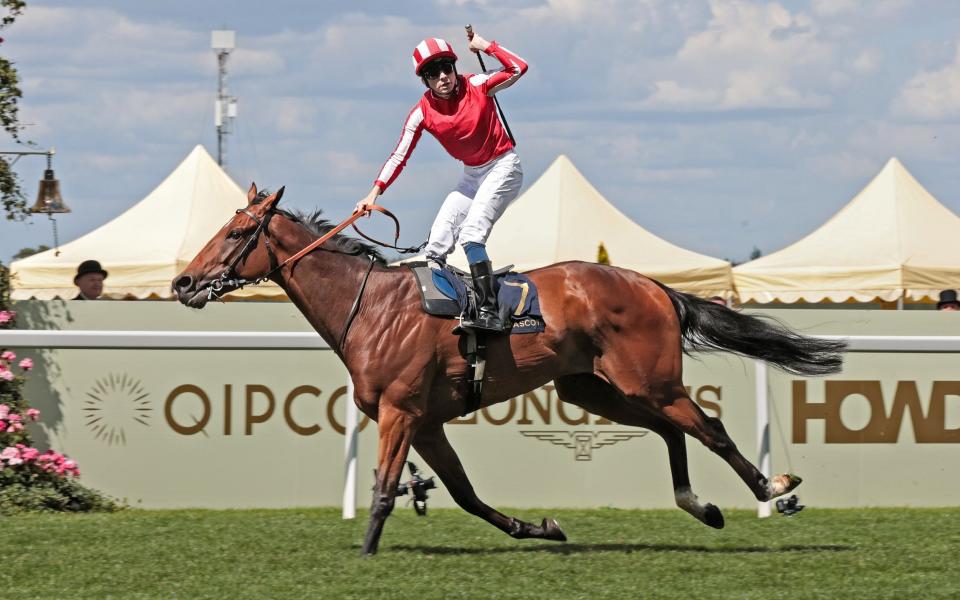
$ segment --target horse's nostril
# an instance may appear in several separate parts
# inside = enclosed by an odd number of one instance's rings
[[[193,284],[193,278],[188,275],[183,275],[175,281],[174,286],[176,290],[181,292],[189,290]]]

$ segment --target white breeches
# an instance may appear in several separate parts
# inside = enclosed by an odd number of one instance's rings
[[[464,244],[470,242],[485,244],[493,225],[518,195],[522,184],[522,171],[519,156],[512,150],[485,164],[475,167],[466,166],[455,190],[446,197],[432,226],[426,250],[426,259],[443,262],[448,254],[453,251],[456,243]]]

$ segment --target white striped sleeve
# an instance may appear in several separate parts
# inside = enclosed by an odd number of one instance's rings
[[[491,96],[515,83],[528,69],[528,65],[522,58],[495,42],[491,42],[490,47],[485,51],[499,60],[503,66],[502,70],[489,73],[486,78],[481,84],[486,88],[486,95]]]
[[[406,164],[422,133],[424,116],[419,102],[411,111],[406,119],[400,139],[395,149],[383,166],[375,182],[383,192],[395,180]]]

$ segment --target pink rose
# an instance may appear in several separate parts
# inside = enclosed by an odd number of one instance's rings
[[[37,421],[40,415],[40,411],[33,408],[31,408],[26,411],[26,415],[29,419],[33,421]]]
[[[1,420],[0,421],[0,432],[1,432],[5,431],[7,427],[7,423],[5,421]]]
[[[28,371],[32,369],[34,365],[32,359],[28,358],[24,358],[19,362],[19,367],[25,371]]]
[[[22,423],[16,422],[14,422],[9,424],[8,431],[11,433],[20,432],[18,431],[23,431],[24,427],[23,427]]]
[[[0,359],[10,362],[16,360],[16,354],[9,350],[7,350],[0,353]]]
[[[5,404],[0,404],[0,419],[4,419],[9,413],[10,408],[9,405]]]
[[[16,313],[12,311],[0,311],[0,324],[5,324],[12,321]]]
[[[14,413],[10,413],[9,415],[8,413],[7,419],[11,424],[16,422],[20,422],[23,418],[18,414]]]
[[[40,452],[36,448],[30,447],[25,447],[21,452],[21,457],[26,461],[30,461],[35,460],[39,456]]]
[[[13,373],[11,371],[7,370],[3,370],[1,371],[0,372],[0,379],[7,381],[12,381],[14,377]]]
[[[19,457],[19,450],[16,448],[11,446],[3,449],[0,453],[0,460],[5,460],[9,462],[11,460]]]

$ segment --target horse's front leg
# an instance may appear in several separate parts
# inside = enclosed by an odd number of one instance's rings
[[[385,521],[393,509],[398,486],[417,424],[415,416],[391,406],[384,406],[382,401],[378,424],[379,434],[378,467],[371,508],[370,521],[363,545],[362,554],[371,555],[376,554]]]
[[[455,451],[446,437],[442,424],[426,427],[418,432],[413,441],[414,448],[439,477],[457,504],[466,511],[485,520],[515,538],[538,538],[559,541],[566,541],[566,536],[555,519],[544,519],[539,526],[503,514],[482,502],[476,494]]]

